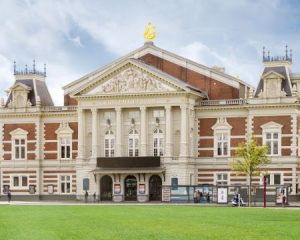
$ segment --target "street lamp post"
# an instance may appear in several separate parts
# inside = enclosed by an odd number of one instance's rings
[[[264,189],[263,194],[264,208],[266,208],[266,178],[267,178],[265,174],[263,178],[264,182]]]

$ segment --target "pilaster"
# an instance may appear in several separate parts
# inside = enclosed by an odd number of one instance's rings
[[[141,117],[141,156],[147,156],[147,116],[146,107],[144,106],[142,107],[140,107]]]

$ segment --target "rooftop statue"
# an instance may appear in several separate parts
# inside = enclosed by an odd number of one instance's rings
[[[145,26],[144,37],[147,41],[153,41],[151,40],[155,39],[156,35],[155,28],[155,26],[151,23],[150,22]]]

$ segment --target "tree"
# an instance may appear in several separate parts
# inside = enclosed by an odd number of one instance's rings
[[[268,147],[264,145],[262,146],[257,145],[256,139],[250,138],[251,139],[247,142],[243,142],[239,143],[237,148],[235,152],[235,156],[232,163],[231,164],[231,170],[236,171],[241,173],[245,173],[249,178],[249,184],[248,189],[249,195],[248,202],[250,208],[251,199],[252,179],[253,176],[258,176],[261,172],[261,168],[267,164],[271,162],[267,155],[268,151]]]

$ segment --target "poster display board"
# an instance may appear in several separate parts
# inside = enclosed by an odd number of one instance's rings
[[[277,187],[276,190],[276,204],[282,204],[283,202],[283,197],[285,197],[285,204],[287,200],[287,187]]]
[[[145,184],[139,184],[139,194],[145,194]]]
[[[48,185],[47,189],[48,187],[47,191],[48,189],[48,194],[53,194],[54,190],[54,186],[52,185]]]
[[[218,187],[217,194],[217,203],[223,204],[227,204],[228,200],[228,188],[226,187]]]
[[[34,185],[29,185],[29,193],[31,194],[35,194],[36,192],[36,186]]]
[[[169,187],[163,186],[162,189],[162,202],[170,202],[171,198],[171,188]]]
[[[119,184],[114,184],[114,194],[121,194],[121,185]]]

